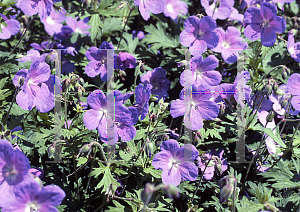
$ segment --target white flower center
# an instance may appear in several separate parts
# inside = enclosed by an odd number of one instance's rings
[[[50,25],[54,25],[55,23],[53,19],[49,16],[46,18],[46,22]]]
[[[172,5],[170,4],[167,5],[167,9],[170,13],[174,13],[174,10]]]
[[[39,204],[38,206],[37,202],[34,201],[32,202],[27,203],[27,208],[26,206],[25,212],[39,212]]]
[[[292,56],[295,52],[296,51],[294,46],[291,47],[287,50],[289,51]]]
[[[227,42],[225,40],[222,44],[222,45],[224,49],[228,49],[230,46],[231,45]]]
[[[173,169],[177,170],[176,169],[178,168],[177,159],[176,161],[173,157],[170,161],[168,167],[169,165],[169,171],[171,171]]]
[[[81,29],[77,28],[76,28],[75,32],[78,33],[82,33]]]

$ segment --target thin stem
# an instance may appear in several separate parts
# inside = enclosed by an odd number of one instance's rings
[[[198,190],[201,184],[202,180],[204,176],[204,174],[208,166],[208,165],[212,159],[211,157],[208,162],[205,164],[205,168],[203,172],[199,182],[196,189],[193,194],[192,198],[190,202],[192,203],[194,199],[194,197]]]
[[[128,21],[132,11],[134,10],[130,8],[128,9],[130,10],[126,21],[123,28],[121,33],[121,37],[118,43],[117,50],[119,50],[120,45],[121,41],[123,38],[123,34]]]
[[[140,151],[138,155],[135,159],[134,163],[136,163],[136,162],[140,156],[142,152],[142,148],[143,150],[146,143],[146,139],[149,135],[149,132],[152,121],[152,119],[150,119],[150,120],[147,133],[145,139],[145,140]],[[124,193],[126,186],[128,180],[131,175],[131,172],[134,166],[132,165],[129,170],[128,172],[129,172],[128,176],[125,181],[124,184],[124,186],[119,196],[122,196],[123,192]],[[150,117],[149,111],[148,114]]]
[[[82,200],[80,201],[83,201],[85,195],[88,189],[91,178],[91,175],[89,175],[88,181],[85,189],[83,193]],[[94,164],[94,160],[91,160],[91,169],[90,170],[92,171]],[[94,159],[97,151],[95,149],[93,156]]]
[[[64,98],[64,105],[65,119],[66,124],[67,128],[68,130],[69,128],[67,124],[67,102],[66,97],[67,93],[65,93]]]
[[[37,15],[38,14],[35,14],[28,24],[25,30],[24,30],[22,35],[18,42],[12,50],[9,55],[10,57],[11,55],[15,50],[25,35],[30,26],[34,19]]]
[[[256,67],[258,60],[258,58],[260,54],[262,46],[261,42],[259,42],[259,47],[258,52],[256,52],[255,60],[254,67],[253,67],[255,71],[257,70]]]
[[[10,112],[12,108],[12,106],[16,98],[16,96],[19,90],[19,88],[16,88],[15,91],[12,101],[10,105],[10,107],[6,115],[4,123],[5,125],[7,122],[7,120]]]
[[[252,158],[250,163],[247,169],[246,175],[243,182],[243,189],[245,184],[245,183],[247,179],[250,169],[251,166],[254,161],[259,153],[261,147],[263,143],[268,136],[268,134],[264,139],[264,133],[261,138],[260,144],[256,152],[255,153],[255,154]],[[267,120],[265,127],[266,129],[266,127],[268,123],[268,122]]]
[[[262,83],[264,79],[269,75],[271,75],[269,74],[278,68],[282,68],[283,66],[284,65],[279,65],[275,67],[270,71],[266,74],[265,74],[261,80]],[[254,89],[256,90],[258,86],[257,85]],[[260,84],[259,83],[259,85],[260,85]]]

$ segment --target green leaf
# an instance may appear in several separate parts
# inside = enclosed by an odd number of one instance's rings
[[[91,39],[93,43],[95,39],[98,35],[102,34],[101,33],[99,26],[100,27],[102,23],[102,22],[100,18],[99,14],[93,14],[89,22],[88,21],[88,25],[90,25],[91,26],[90,31]]]
[[[104,173],[102,178],[100,182],[98,183],[96,188],[102,188],[102,192],[108,192],[108,190],[111,185],[115,187],[120,185],[117,181],[112,175],[109,167],[106,167],[101,170],[103,172],[104,169]]]
[[[102,35],[106,34],[110,35],[113,31],[118,31],[122,30],[123,26],[122,25],[122,20],[118,18],[112,17],[114,18],[108,18],[104,19],[102,30]]]
[[[133,37],[132,34],[126,33],[124,33],[123,36],[124,39],[121,40],[120,47],[124,50],[125,50],[131,54],[134,55],[134,52],[139,42],[139,39],[136,37],[135,39],[131,38]],[[125,38],[126,42],[124,40]]]
[[[169,35],[168,35],[160,22],[157,22],[156,27],[153,25],[146,25],[145,27],[145,31],[149,33],[149,34],[146,35],[142,42],[148,43],[151,44],[151,49],[153,49],[157,54],[157,50],[160,48],[176,48],[180,45],[179,38],[177,35],[175,38],[173,38]]]
[[[161,178],[162,170],[158,170],[154,169],[155,168],[152,166],[150,167],[149,168],[145,168],[143,171],[148,174],[150,174],[155,178]],[[153,167],[152,169],[151,167],[152,167]]]
[[[265,128],[264,132],[269,136],[278,144],[282,147],[286,148],[286,146],[281,139],[279,132],[277,132],[276,131],[276,135],[274,135],[272,130],[269,128]],[[277,130],[278,131],[278,127]]]

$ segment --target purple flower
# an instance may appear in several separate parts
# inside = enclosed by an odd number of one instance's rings
[[[218,44],[219,40],[217,33],[214,31],[216,27],[216,21],[212,19],[213,18],[207,16],[200,19],[198,17],[194,16],[190,16],[185,20],[184,24],[185,30],[182,31],[179,38],[182,45],[186,47],[189,47],[190,52],[192,55],[201,54],[206,51],[207,47],[213,49],[211,48],[215,48]]]
[[[133,125],[137,122],[137,113],[134,108],[130,109],[123,106],[122,103],[124,98],[123,94],[119,91],[115,91],[110,93],[109,95],[114,95],[115,105],[108,105],[109,101],[108,103],[103,91],[99,90],[95,90],[94,92],[90,94],[87,98],[88,105],[92,108],[85,113],[83,117],[83,121],[86,126],[89,130],[93,130],[97,128],[101,139],[103,142],[107,142],[107,136],[114,136],[114,141],[117,142],[119,137],[121,137],[123,141],[129,141],[133,139],[136,133],[136,129]],[[107,135],[107,127],[114,128],[114,135]],[[107,122],[113,124],[110,126],[106,126]],[[115,111],[115,117],[112,116]]]
[[[123,71],[127,68],[135,68],[136,66],[136,60],[134,56],[129,53],[125,52],[120,52],[118,56],[117,55],[116,65],[117,63],[117,68]]]
[[[61,31],[62,26],[61,21],[62,23],[65,19],[65,16],[63,12],[57,12],[54,10],[52,10],[49,16],[46,17],[46,16],[40,18],[42,23],[44,24],[45,29],[48,34],[52,36],[53,35],[56,33],[62,32]]]
[[[164,14],[166,17],[170,17],[171,19],[175,20],[179,14],[184,15],[186,15],[188,12],[188,7],[186,3],[179,0],[165,0]]]
[[[36,43],[32,43],[29,45],[35,49],[33,50],[37,50],[44,51],[46,49],[52,49],[54,45],[53,41],[52,43],[49,41],[45,41],[40,44],[42,45],[40,45]]]
[[[213,120],[218,117],[219,111],[219,106],[214,102],[209,99],[214,95],[210,92],[210,88],[202,85],[197,86],[192,84],[192,94],[190,99],[188,95],[185,95],[185,89],[182,89],[180,95],[180,99],[175,100],[171,105],[170,113],[173,118],[176,118],[180,116],[184,115],[184,121],[185,125],[188,129],[195,130],[200,130],[203,126],[203,119],[209,120]]]
[[[0,15],[4,20],[6,22],[7,26],[1,25],[0,23],[1,30],[2,28],[2,34],[0,31],[0,39],[8,39],[12,36],[17,34],[19,32],[20,24],[17,20],[13,19],[10,19],[10,20],[4,15],[0,14]]]
[[[20,9],[22,10],[25,15],[32,16],[39,12],[39,17],[44,17],[49,16],[51,12],[53,9],[53,1],[51,0],[21,0],[20,4],[19,5]]]
[[[26,157],[24,153],[17,149],[14,149],[11,143],[6,140],[0,139],[0,193],[4,195],[0,199],[0,207],[3,207],[13,201],[15,197],[13,191],[15,186],[22,182],[33,177],[28,173],[30,166],[28,158]]]
[[[134,2],[135,6],[139,6],[139,10],[143,19],[147,21],[150,17],[150,15],[149,11],[154,14],[158,14],[163,12],[164,10],[164,1],[160,0],[134,0]]]
[[[36,180],[32,179],[30,180],[24,181],[18,185],[16,187],[14,191],[16,197],[14,201],[2,208],[2,212],[23,211],[30,211],[59,212],[55,207],[60,205],[62,200],[66,197],[65,192],[59,187],[55,185],[49,185],[41,188],[39,184]]]
[[[286,23],[283,17],[277,16],[277,8],[275,4],[269,3],[263,3],[260,9],[256,7],[252,7],[247,9],[244,15],[246,27],[244,31],[244,35],[250,40],[253,41],[257,40],[261,37],[261,42],[263,46],[269,47],[274,45],[276,41],[276,33],[283,33],[286,28]]]
[[[231,9],[231,13],[229,17],[228,16],[228,20],[236,20],[240,22],[243,22],[244,16],[244,15],[239,13],[238,10],[233,7]]]
[[[231,13],[231,8],[232,8],[234,4],[234,0],[213,0],[212,4],[211,1],[212,0],[201,0],[201,3],[202,5],[205,9],[206,14],[214,19],[214,20],[219,19],[223,20],[229,17]]]
[[[21,91],[17,94],[16,101],[18,105],[22,108],[26,110],[30,110],[35,107],[41,112],[44,113],[50,111],[54,106],[54,95],[50,92],[49,87],[45,84],[48,80],[50,76],[50,68],[48,64],[44,62],[40,62],[41,58],[36,58],[31,64],[29,72],[27,69],[22,69],[16,73],[13,79],[14,86],[20,86],[19,82],[21,79],[24,80],[23,84],[21,87]]]
[[[289,78],[287,82],[288,91],[293,95],[294,95],[291,102],[292,105],[296,110],[300,111],[300,78],[300,74],[296,73],[293,73]]]
[[[147,115],[149,108],[149,101],[151,93],[152,85],[148,83],[147,83],[144,85],[140,83],[136,88],[135,91],[136,104],[137,108],[138,116],[142,115],[141,116],[141,120],[144,120]]]
[[[294,37],[292,33],[289,33],[288,39],[287,46],[288,51],[293,59],[298,62],[300,62],[300,42],[295,43]]]
[[[238,73],[235,79],[234,84],[235,92],[234,97],[237,103],[240,104],[243,109],[245,105],[244,100],[249,101],[250,99],[250,95],[252,91],[252,89],[247,85],[246,84],[247,82],[250,78],[250,74],[249,72],[244,70],[244,71]]]
[[[138,32],[135,30],[132,31],[133,36],[133,40],[136,36],[137,37],[140,39],[144,39],[145,37],[144,32],[142,31],[138,31]]]
[[[88,31],[87,30],[92,26],[87,25],[88,19],[89,21],[88,17],[83,20],[81,20],[77,21],[77,18],[67,17],[66,20],[67,25],[72,29],[74,33],[77,33],[90,35]]]
[[[28,52],[27,50],[27,55],[22,57],[23,58],[17,59],[17,60],[22,63],[28,61],[32,61],[36,58],[41,56],[40,55],[39,51],[35,50],[29,50]]]
[[[88,64],[85,68],[85,70],[86,74],[90,77],[94,77],[100,74],[100,77],[102,81],[107,81],[107,61],[111,55],[107,55],[107,51],[104,49],[114,49],[113,45],[105,41],[100,45],[99,49],[95,47],[91,47],[91,48],[87,50],[86,54],[85,54],[87,58],[90,62]]]
[[[210,180],[213,178],[215,170],[220,175],[225,171],[227,170],[228,166],[227,160],[224,158],[222,158],[222,156],[224,152],[222,149],[217,151],[213,150],[212,150],[202,155],[204,156],[200,157],[197,158],[198,162],[197,164],[200,168],[202,172],[204,171],[206,164],[210,160],[209,164],[208,164],[206,169],[204,173],[204,177],[206,180]]]
[[[166,77],[166,69],[159,67],[158,67],[153,70],[154,71],[149,71],[140,78],[142,83],[150,83],[152,86],[151,94],[156,95],[158,99],[164,98],[164,99],[168,97],[168,95],[167,91],[169,90],[170,86],[170,82]]]
[[[196,181],[198,174],[198,169],[194,162],[197,157],[199,153],[195,147],[191,144],[186,144],[180,147],[178,142],[173,139],[164,141],[161,145],[161,152],[157,153],[154,157],[152,163],[155,169],[159,169],[163,170],[162,175],[162,182],[167,185],[172,183],[174,186],[178,186],[180,184],[181,180],[186,181]]]
[[[270,101],[273,102],[273,109],[276,113],[280,115],[284,115],[284,114],[286,110],[288,105],[287,104],[291,96],[291,94],[292,93],[288,92],[288,88],[286,84],[285,84],[278,86],[278,90],[283,92],[283,95],[277,95],[273,93],[269,96]],[[290,113],[292,116],[294,112],[291,107],[290,109]],[[281,106],[286,105],[283,107]]]
[[[191,70],[186,70],[181,73],[180,78],[180,85],[185,86],[186,81],[190,81],[190,84],[200,85],[201,84],[213,86],[217,85],[221,82],[222,78],[222,76],[219,72],[214,70],[218,65],[219,63],[218,59],[213,55],[208,56],[208,57],[203,60],[203,59],[202,55],[197,55],[191,59]]]
[[[244,51],[248,46],[247,42],[241,42],[245,40],[239,35],[241,34],[239,30],[234,27],[230,26],[226,29],[226,33],[222,28],[217,28],[216,31],[218,33],[219,37],[219,42],[217,47],[211,50],[216,52],[221,53],[222,57],[226,63],[230,63],[228,64],[235,63],[238,59],[238,52]]]

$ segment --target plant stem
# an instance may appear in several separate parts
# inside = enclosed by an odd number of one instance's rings
[[[18,42],[12,50],[9,55],[10,57],[11,55],[15,50],[25,35],[30,26],[34,19],[37,15],[38,14],[35,14],[28,24],[25,30],[24,30],[22,35]]]
[[[119,50],[120,45],[121,41],[123,38],[123,34],[128,21],[131,14],[131,13],[134,9],[129,8],[129,10],[130,10],[126,21],[122,30],[120,39],[118,43],[117,50]]]
[[[205,168],[203,172],[199,182],[196,189],[193,194],[192,199],[189,201],[192,203],[194,199],[194,197],[200,186],[203,178],[204,176],[204,174],[208,166],[208,165],[212,159],[211,157],[208,162],[205,164]]]
[[[12,101],[10,105],[10,107],[6,115],[4,123],[5,125],[7,122],[7,120],[10,112],[12,108],[12,106],[16,98],[17,93],[18,95],[19,88],[16,88],[15,91]]]

